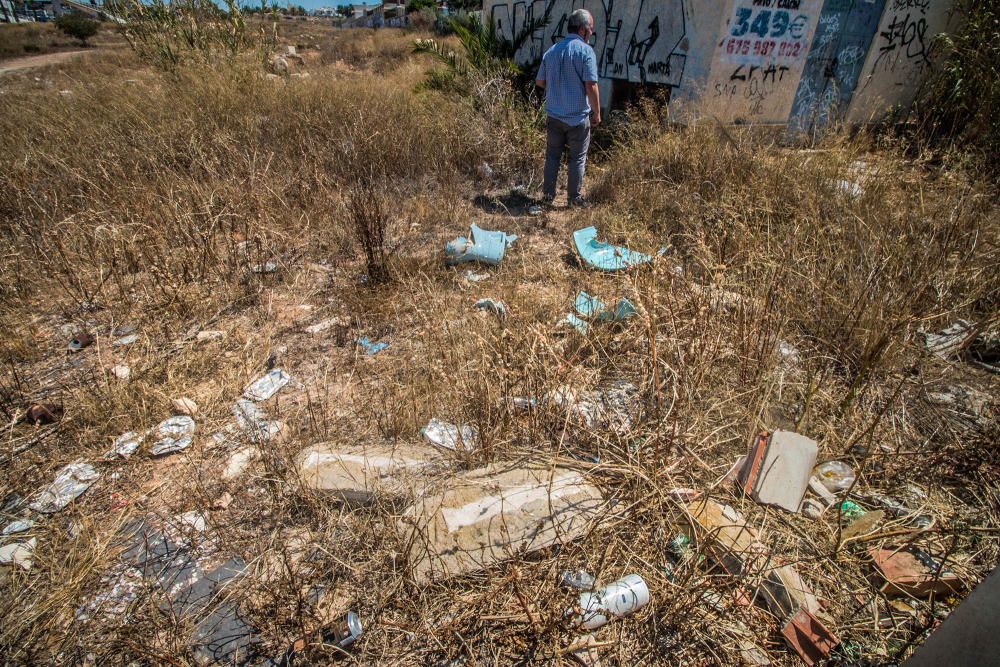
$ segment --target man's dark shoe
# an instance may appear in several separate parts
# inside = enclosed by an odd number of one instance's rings
[[[593,205],[589,201],[582,196],[577,197],[569,200],[568,204],[570,208],[589,208]]]
[[[541,202],[543,206],[547,207],[551,207],[554,203],[554,196],[545,195],[547,196],[543,196]]]

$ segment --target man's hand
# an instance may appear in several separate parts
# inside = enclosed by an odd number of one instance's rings
[[[590,123],[592,127],[597,127],[601,123],[601,119],[600,112],[598,111],[591,114]]]
[[[601,110],[598,86],[597,82],[585,81],[584,86],[585,92],[591,107],[591,120],[590,118],[591,127],[595,127],[601,123]]]

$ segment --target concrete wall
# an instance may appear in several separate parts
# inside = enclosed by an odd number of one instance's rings
[[[548,25],[534,32],[517,55],[522,64],[536,64],[551,45],[565,36],[568,13],[582,7],[593,13],[596,28],[590,43],[597,55],[603,107],[611,104],[612,81],[665,86],[671,91],[671,105],[718,118],[722,122],[788,125],[791,133],[811,132],[842,122],[861,122],[875,119],[898,106],[910,105],[930,61],[929,47],[936,34],[955,27],[951,14],[952,0],[484,0],[483,14],[505,37],[513,37],[532,21],[548,15]]]

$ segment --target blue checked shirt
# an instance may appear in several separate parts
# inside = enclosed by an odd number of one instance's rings
[[[588,122],[591,110],[590,104],[585,92],[584,82],[596,82],[598,78],[596,58],[594,51],[578,34],[570,34],[554,45],[544,54],[536,79],[546,82],[545,107],[547,115],[574,127]]]

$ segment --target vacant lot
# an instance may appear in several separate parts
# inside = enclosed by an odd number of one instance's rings
[[[775,565],[792,564],[817,597],[817,614],[840,641],[833,654],[843,665],[900,661],[999,562],[1000,502],[996,440],[1000,227],[994,187],[888,137],[840,139],[806,150],[710,123],[672,129],[650,105],[604,128],[587,170],[591,209],[532,211],[525,195],[538,195],[543,139],[537,115],[495,81],[472,79],[472,90],[427,81],[437,62],[412,52],[414,35],[389,30],[340,33],[298,22],[267,54],[157,69],[124,50],[0,80],[0,400],[5,417],[0,484],[3,525],[29,518],[35,524],[0,544],[34,541],[31,567],[3,567],[0,648],[18,664],[194,664],[200,630],[127,551],[122,529],[137,520],[170,539],[201,572],[238,558],[247,571],[212,608],[234,608],[254,633],[258,658],[279,655],[301,636],[303,659],[389,665],[568,664],[582,634],[563,619],[580,594],[559,588],[559,572],[584,568],[603,582],[638,573],[650,587],[650,605],[593,633],[603,664],[739,664],[757,650],[776,664],[800,664],[779,633],[785,618],[756,600],[759,583]],[[452,488],[460,476],[484,466],[571,468],[607,501],[577,539],[533,552],[505,546],[509,558],[454,578],[417,582],[410,569],[414,545],[396,528],[412,504]],[[849,493],[870,526],[833,506],[816,519],[756,504],[723,478],[761,429],[791,429],[819,442],[819,461],[842,460],[857,474]],[[319,444],[346,451],[424,450],[427,469],[379,488],[367,503],[347,502],[303,478],[300,453]],[[735,574],[717,567],[716,535],[691,529],[688,488],[734,508],[768,551],[767,564]],[[883,594],[868,549],[913,545],[956,581],[954,592],[923,598]],[[471,225],[519,235],[498,267],[445,266],[443,246]],[[573,252],[572,231],[593,225],[603,239],[655,256],[634,270],[606,275],[585,267]],[[113,453],[117,437],[154,428],[173,413],[193,411],[196,428],[190,447],[153,457],[152,436],[128,457]],[[278,432],[264,438],[234,427],[233,406],[249,383],[276,368],[291,381],[259,407]],[[54,513],[31,510],[37,494],[69,463],[89,463],[97,477],[79,497]],[[563,322],[580,290],[611,304],[625,296],[638,314],[620,323],[595,323],[582,335]],[[420,435],[431,418],[474,427],[475,448],[432,449]],[[343,656],[319,630],[351,609],[360,615],[365,633]],[[935,355],[925,341],[961,319],[975,326],[956,348]],[[613,405],[589,420],[579,397],[613,388]],[[21,419],[33,403],[62,406],[55,422],[32,425]],[[271,74],[270,52],[298,45],[282,76]],[[474,308],[482,297],[504,301],[506,317]],[[95,341],[75,354],[66,347],[82,331]],[[355,341],[389,343],[371,356]]]

